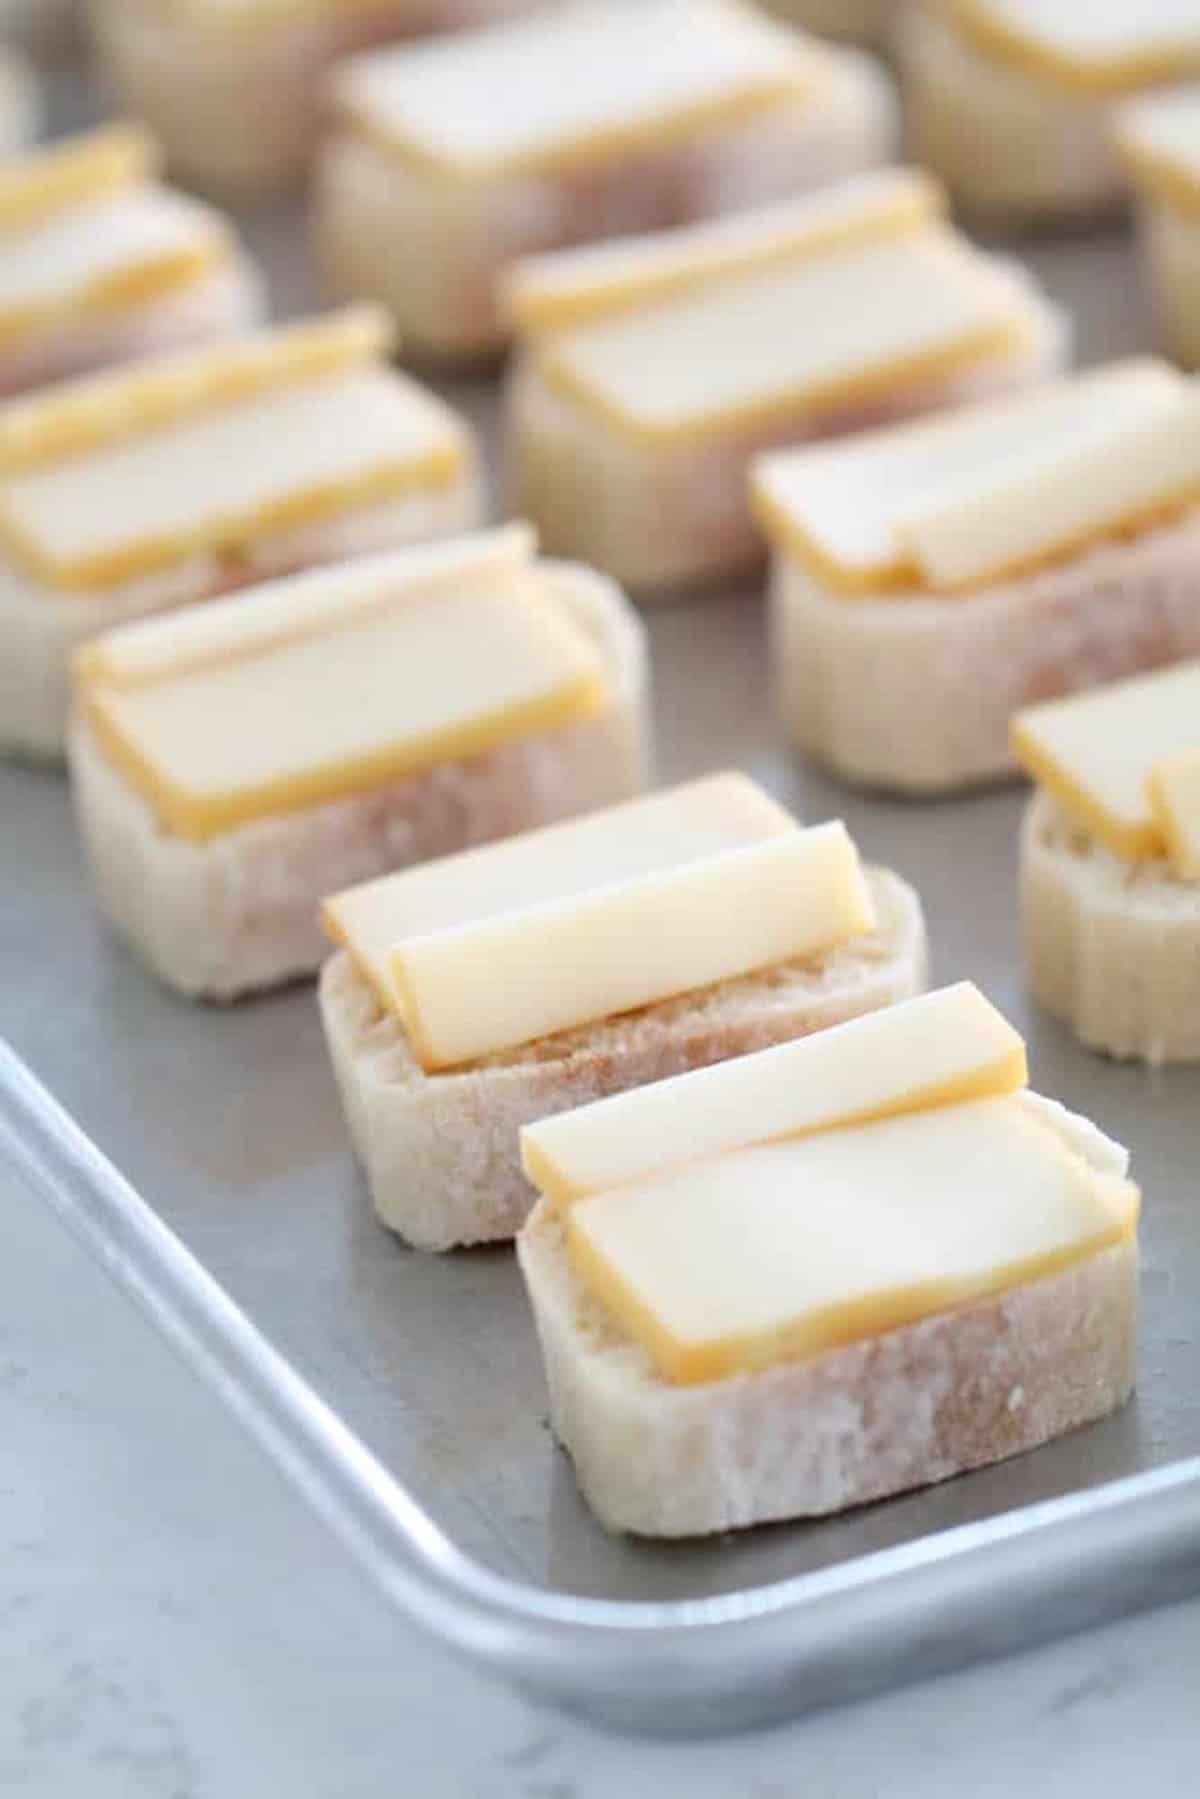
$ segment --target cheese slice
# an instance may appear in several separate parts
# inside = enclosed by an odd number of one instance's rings
[[[240,553],[258,536],[309,524],[350,510],[448,484],[462,472],[470,453],[466,429],[445,404],[405,375],[369,363],[264,382],[200,407],[188,387],[174,413],[152,393],[154,420],[142,428],[116,430],[87,447],[5,473],[0,447],[0,543],[17,566],[47,586],[87,594],[167,568],[192,555]],[[0,411],[0,446],[8,423],[20,438],[21,421]],[[66,391],[61,403],[68,413],[85,400]],[[136,410],[138,383],[153,378],[133,375],[131,401]],[[121,405],[120,385],[105,386]],[[52,434],[52,420],[33,427]]]
[[[150,134],[134,124],[117,124],[91,133],[52,144],[0,163],[0,240],[6,257],[11,248],[4,240],[46,222],[50,218],[93,201],[153,181],[162,163],[158,147]]]
[[[1062,1270],[1135,1236],[1140,1198],[1132,1183],[1097,1173],[1018,1095],[968,1103],[719,1157],[634,1185],[580,1199],[566,1214],[566,1251],[579,1278],[625,1333],[646,1350],[659,1377],[674,1384],[702,1383],[824,1353]]]
[[[813,94],[827,77],[828,55],[811,43],[737,0],[637,0],[637,4],[610,8],[574,1],[484,31],[378,51],[350,60],[333,80],[334,102],[355,127],[388,149],[443,176],[482,180],[519,171],[553,170],[617,155],[651,151],[744,121],[778,104]]]
[[[542,347],[539,365],[546,379],[620,430],[654,441],[673,441],[701,430],[756,428],[802,413],[818,415],[851,406],[876,404],[903,387],[950,376],[1017,353],[1031,342],[1036,312],[1024,283],[946,230],[931,229],[743,274],[714,286],[553,336]]]
[[[1102,95],[1184,78],[1200,72],[1200,17],[1194,0],[1153,0],[1140,4],[1126,0],[973,0],[941,0],[958,25],[984,50],[1018,64],[1032,74],[1080,92]]]
[[[1191,213],[1200,209],[1200,88],[1187,86],[1148,95],[1125,105],[1118,116],[1115,144],[1134,182]]]
[[[947,592],[1026,573],[1056,559],[1079,553],[1101,538],[1146,530],[1200,501],[1200,386],[1189,381],[1179,396],[1145,417],[1078,436],[1071,443],[1041,443],[1024,456],[959,485],[951,495],[916,502],[897,522],[897,534],[933,590]]]
[[[520,1133],[524,1171],[541,1193],[561,1208],[588,1194],[643,1181],[673,1166],[707,1160],[746,1147],[1018,1089],[1028,1080],[1025,1047],[1021,1037],[971,983],[960,983],[789,1043],[641,1087],[528,1125]]]
[[[790,816],[742,775],[712,777],[519,838],[398,874],[330,899],[323,910],[326,929],[347,946],[384,1005],[401,1016],[424,1066],[433,1071],[507,1049],[791,958],[813,955],[874,927],[873,905],[853,846],[840,823],[801,831]]]
[[[687,292],[732,275],[917,230],[946,212],[945,192],[935,180],[917,169],[885,169],[854,176],[813,194],[653,234],[593,243],[520,260],[504,282],[504,302],[518,330],[529,332],[563,328]]]
[[[499,585],[533,564],[537,538],[528,525],[517,523],[469,536],[420,544],[290,576],[229,597],[141,618],[89,640],[75,654],[74,667],[79,681],[131,686],[223,665],[332,630],[349,628],[407,597],[430,594],[447,587]]]
[[[1200,719],[1198,715],[1195,736],[1195,748],[1167,757],[1152,767],[1148,780],[1148,790],[1154,818],[1162,834],[1173,871],[1182,880],[1200,882]]]
[[[1145,358],[1119,362],[1024,393],[945,414],[842,439],[773,453],[759,459],[752,478],[755,507],[766,534],[778,550],[797,559],[836,594],[882,596],[921,587],[921,563],[902,535],[907,516],[1008,478],[1008,470],[1058,455],[1072,455],[1129,427],[1155,419],[1189,391],[1184,377],[1163,362]]]
[[[1154,673],[1030,708],[1018,714],[1012,724],[1012,750],[1027,772],[1060,802],[1070,815],[1121,858],[1132,861],[1164,854],[1164,834],[1152,806],[1148,781],[1157,766],[1200,747],[1200,661],[1191,661]]]
[[[510,740],[552,730],[595,715],[609,702],[600,652],[538,581],[536,569],[405,585],[391,578],[391,559],[383,559],[374,607],[358,593],[347,618],[338,620],[322,595],[298,634],[278,637],[279,594],[267,592],[265,633],[257,644],[240,643],[234,660],[202,661],[122,684],[86,677],[80,691],[84,712],[107,756],[151,805],[167,831],[200,842],[260,817],[286,814],[423,771],[434,764],[483,754]]]

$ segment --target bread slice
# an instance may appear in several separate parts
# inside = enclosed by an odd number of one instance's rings
[[[561,1221],[547,1202],[540,1202],[516,1245],[544,1354],[553,1429],[570,1456],[587,1502],[608,1529],[659,1537],[688,1537],[781,1519],[827,1514],[930,1483],[1021,1452],[1104,1415],[1126,1401],[1134,1382],[1138,1259],[1134,1243],[1113,1247],[1061,1272],[816,1357],[697,1386],[670,1386],[578,1281],[565,1254]],[[1128,1156],[1094,1127],[1047,1100],[1027,1094],[1021,1102],[1033,1106],[1101,1175],[1124,1174]]]
[[[1127,541],[1113,540],[1055,567],[962,596],[883,595],[847,598],[831,591],[797,561],[781,553],[773,573],[770,604],[771,662],[778,712],[796,745],[848,781],[914,794],[940,793],[1013,774],[1015,766],[1007,738],[1011,716],[1026,705],[1200,654],[1200,509]]]
[[[612,704],[596,718],[509,742],[481,756],[443,763],[390,784],[290,814],[256,820],[201,843],[165,834],[145,800],[117,772],[82,721],[71,732],[70,763],[79,822],[99,901],[109,919],[162,979],[188,996],[225,1000],[317,971],[328,947],[317,922],[320,902],[327,894],[412,864],[629,798],[643,787],[649,753],[646,647],[642,625],[617,587],[589,570],[542,565],[545,582],[602,650],[610,675]]]
[[[1120,1058],[1135,1058],[1153,1065],[1200,1060],[1200,884],[1177,880],[1164,860],[1127,864],[1074,823],[1049,795],[1038,791],[1026,811],[1021,837],[1021,896],[1026,967],[1030,988],[1043,1006],[1070,1025],[1084,1045]]]
[[[521,1125],[613,1093],[813,1032],[921,992],[927,975],[924,921],[917,895],[893,873],[875,870],[868,876],[881,923],[878,932],[820,958],[732,980],[601,1023],[569,1031],[447,1073],[425,1074],[398,1020],[385,1012],[345,951],[334,955],[321,974],[320,1004],[348,1127],[381,1220],[418,1248],[437,1250],[513,1238],[537,1197],[520,1168],[518,1135]]]

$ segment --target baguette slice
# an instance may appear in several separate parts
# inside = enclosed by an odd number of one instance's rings
[[[1025,959],[1030,988],[1043,1007],[1070,1025],[1084,1045],[1119,1058],[1138,1059],[1153,1065],[1200,1060],[1200,884],[1177,880],[1162,859],[1128,864],[1071,822],[1051,796],[1038,791],[1026,811],[1021,841],[1021,894]]]
[[[80,826],[100,904],[112,923],[163,980],[188,996],[224,1000],[317,972],[328,947],[317,920],[324,895],[403,867],[628,798],[643,786],[649,754],[646,649],[643,628],[618,588],[587,569],[545,568],[547,582],[599,648],[610,672],[612,703],[595,718],[515,740],[480,756],[446,761],[402,779],[290,814],[256,819],[202,843],[165,834],[148,804],[110,763],[84,721],[75,719],[70,738],[71,774]]]
[[[827,1514],[933,1482],[1017,1454],[1106,1414],[1127,1400],[1134,1381],[1138,1256],[1134,1243],[1105,1250],[1062,1272],[825,1354],[698,1386],[671,1386],[654,1373],[644,1352],[625,1337],[577,1279],[565,1254],[561,1221],[546,1201],[540,1202],[516,1245],[545,1359],[553,1430],[571,1456],[583,1495],[607,1529],[658,1537],[687,1537],[788,1518]],[[1046,1099],[1027,1094],[1021,1102],[1034,1107],[1101,1175],[1124,1174],[1128,1156],[1093,1126]]]
[[[322,973],[319,1001],[350,1134],[382,1221],[418,1248],[437,1250],[513,1238],[537,1197],[521,1171],[518,1138],[521,1125],[613,1093],[813,1032],[920,992],[926,976],[926,934],[918,896],[893,873],[872,870],[869,878],[881,928],[824,957],[732,980],[595,1025],[557,1034],[522,1050],[484,1058],[460,1071],[426,1075],[397,1019],[385,1013],[345,951],[333,956]]]

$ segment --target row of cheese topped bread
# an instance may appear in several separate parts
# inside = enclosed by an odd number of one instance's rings
[[[538,560],[528,530],[513,528],[364,559],[259,587],[251,593],[133,623],[90,642],[77,657],[77,715],[70,748],[78,812],[101,900],[112,920],[162,976],[184,992],[223,999],[315,971],[323,952],[317,917],[321,898],[340,886],[622,798],[642,785],[648,754],[645,657],[641,629],[619,591],[599,575]]]
[[[517,1242],[545,1359],[553,1425],[599,1518],[610,1528],[675,1537],[844,1508],[1010,1455],[1111,1411],[1127,1397],[1134,1379],[1138,1200],[1123,1151],[1088,1124],[1027,1091],[1022,1040],[973,988],[960,985],[824,1032],[533,1124],[522,1133],[524,1167],[544,1195]]]
[[[939,186],[909,170],[865,175],[809,198],[702,227],[543,257],[518,265],[508,284],[509,305],[522,342],[508,392],[511,477],[519,508],[535,520],[549,548],[585,557],[641,591],[677,587],[752,567],[760,551],[745,491],[752,455],[770,446],[825,436],[1030,384],[1059,366],[1067,350],[1067,324],[1016,268],[978,251],[945,224]]]
[[[412,1243],[437,1249],[513,1236],[531,1203],[517,1155],[517,1126],[588,1099],[811,1031],[909,995],[923,984],[926,948],[919,901],[893,874],[864,870],[842,824],[803,827],[744,776],[705,778],[516,839],[382,878],[327,900],[325,926],[340,948],[321,975],[321,1007],[348,1123],[380,1216]]]
[[[1122,163],[1113,141],[1113,116],[1128,97],[1200,74],[1200,14],[1190,0],[1087,0],[916,0],[897,12],[896,39],[912,152],[947,181],[956,198],[973,211],[1021,219],[1089,214],[1114,205],[1123,194]]]
[[[1200,661],[1191,661],[1141,678],[1027,709],[1013,723],[1013,749],[1038,786],[1026,816],[1022,840],[1022,893],[1026,958],[1032,990],[1049,1009],[1069,1021],[1086,1044],[1153,1063],[1200,1059]]]
[[[308,163],[322,117],[322,79],[330,64],[365,45],[499,20],[537,5],[539,0],[233,0],[104,0],[91,8],[92,35],[106,81],[133,112],[151,122],[167,144],[172,166],[190,180],[247,192],[280,189],[298,180]]]
[[[0,164],[0,397],[72,374],[189,344],[228,336],[254,323],[263,308],[260,285],[223,218],[206,205],[159,185],[157,145],[140,127],[114,126]]]
[[[317,229],[323,261],[338,292],[388,304],[406,342],[438,356],[473,356],[498,347],[506,332],[497,289],[506,268],[519,256],[623,233],[662,229],[791,195],[887,160],[897,141],[894,104],[885,78],[857,55],[827,50],[740,0],[646,0],[619,7],[570,1],[498,30],[363,56],[339,70],[331,85],[332,130],[321,155],[317,184]]]
[[[1028,702],[1200,653],[1200,523],[1200,399],[1191,381],[1157,361],[1135,360],[1111,365],[1021,397],[936,420],[766,457],[754,473],[755,506],[773,544],[772,647],[780,710],[794,741],[846,778],[907,791],[942,791],[1011,772],[1008,721]]]
[[[381,315],[360,309],[52,387],[0,409],[0,744],[26,753],[60,755],[67,713],[69,654],[82,640],[122,620],[211,597],[270,575],[470,527],[483,506],[476,449],[465,425],[438,398],[387,365],[391,333]]]

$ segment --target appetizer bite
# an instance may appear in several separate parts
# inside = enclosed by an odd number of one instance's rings
[[[341,948],[322,972],[319,1000],[350,1134],[381,1220],[418,1248],[437,1250],[513,1237],[534,1201],[518,1155],[518,1127],[590,1099],[814,1031],[910,995],[925,982],[925,940],[920,901],[894,873],[864,869],[841,822],[804,829],[745,776],[725,773],[336,895],[324,905],[325,928]]]
[[[957,202],[975,212],[1020,222],[1093,214],[1118,203],[1125,189],[1111,139],[1113,109],[1131,94],[1200,73],[1200,9],[1174,0],[923,0],[916,0],[900,14],[896,36],[911,152],[946,180]]]
[[[158,150],[153,140],[137,126],[117,125],[0,164],[0,397],[65,377],[236,334],[258,321],[264,309],[261,285],[225,220],[208,206],[157,184]]]
[[[517,1243],[544,1356],[553,1427],[599,1520],[610,1530],[676,1538],[841,1510],[1021,1453],[1116,1409],[1131,1393],[1135,1371],[1138,1191],[1127,1178],[1128,1154],[1085,1120],[1027,1089],[1022,1040],[975,989],[964,983],[803,1040],[585,1107],[523,1131],[524,1166],[544,1194]]]
[[[1140,233],[1161,333],[1166,348],[1176,360],[1190,367],[1200,366],[1200,84],[1132,101],[1118,114],[1116,143],[1137,200]]]
[[[441,357],[475,357],[500,347],[506,334],[496,288],[507,265],[522,254],[683,223],[806,189],[887,160],[897,141],[896,109],[888,80],[858,55],[820,47],[737,0],[646,0],[615,7],[574,0],[524,21],[455,40],[370,54],[339,69],[330,88],[336,127],[322,150],[318,187],[318,233],[323,263],[336,293],[379,300],[391,309],[409,349]]]
[[[256,0],[92,0],[90,21],[105,76],[131,112],[148,119],[165,142],[172,168],[192,180],[233,189],[270,192],[300,181],[320,128],[320,82],[329,64],[366,45],[498,19],[532,4],[530,0]]]
[[[766,0],[767,9],[796,25],[821,35],[879,48],[886,46],[894,15],[898,9],[897,0]]]
[[[617,589],[589,571],[539,562],[528,530],[510,529],[354,562],[112,632],[79,652],[71,763],[78,813],[100,901],[106,915],[164,981],[188,995],[223,1000],[316,971],[324,951],[317,910],[323,896],[336,888],[628,796],[642,785],[646,752],[646,668],[641,627]]]
[[[1045,387],[1035,393],[829,446],[767,456],[754,470],[755,507],[775,550],[770,600],[771,659],[779,714],[796,745],[848,780],[913,793],[939,793],[1012,773],[1009,720],[1025,704],[1200,653],[1200,405],[1188,379],[1154,360],[1129,360]]]
[[[745,479],[754,453],[774,445],[835,435],[1033,383],[1063,361],[1069,328],[1020,269],[978,251],[943,222],[944,195],[937,185],[916,172],[894,170],[865,175],[815,196],[708,226],[529,260],[515,269],[508,298],[525,346],[511,378],[508,427],[515,505],[537,523],[548,549],[584,557],[643,593],[707,582],[754,566],[763,555]]]
[[[70,653],[81,641],[124,620],[206,599],[278,574],[475,526],[483,509],[476,453],[468,428],[438,398],[385,364],[391,336],[384,316],[361,309],[54,387],[0,408],[0,750],[45,757],[61,756],[68,708]]]
[[[1200,662],[1194,661],[1100,691],[1027,709],[1013,723],[1014,754],[1037,784],[1021,833],[1021,880],[1025,957],[1031,990],[1047,1009],[1070,1024],[1084,1045],[1117,1056],[1157,1064],[1200,1060]]]
[[[31,70],[21,56],[0,42],[0,156],[6,156],[23,147],[37,136],[42,120],[42,104],[38,84]]]

